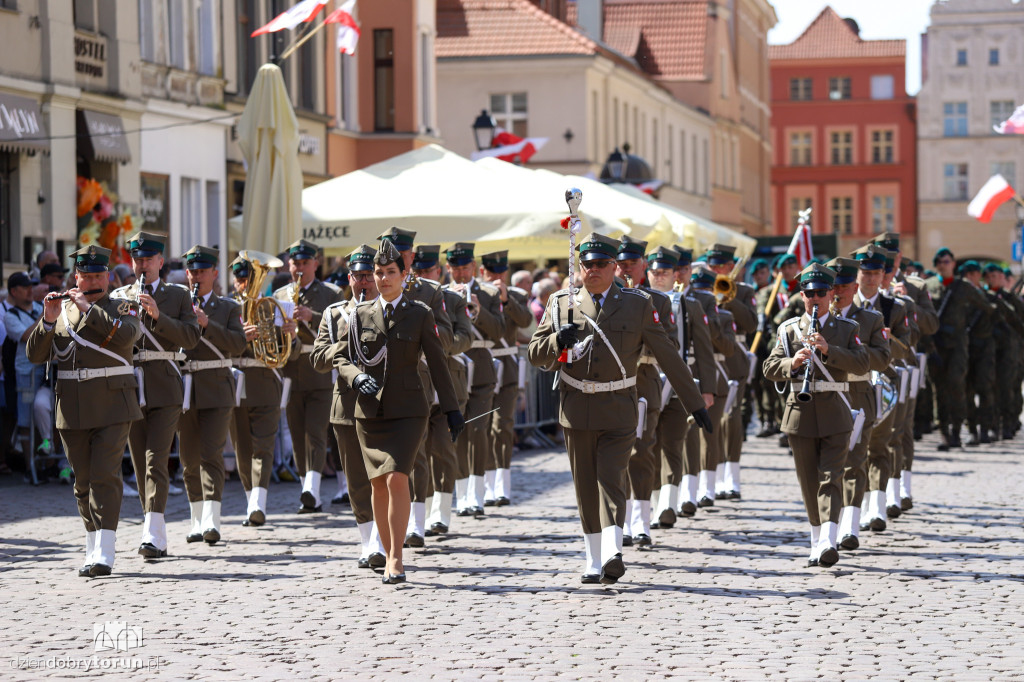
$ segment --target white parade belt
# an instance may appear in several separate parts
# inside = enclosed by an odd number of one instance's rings
[[[714,353],[714,359],[720,362],[724,361],[726,360],[726,356],[724,354],[720,353]]]
[[[871,376],[870,372],[862,375],[848,375],[848,382],[852,383],[857,382],[868,382],[871,380]]]
[[[657,360],[654,356],[644,355],[639,358],[639,364],[646,364],[655,365],[657,364]]]
[[[560,381],[571,387],[587,394],[617,391],[632,387],[636,385],[636,376],[626,378],[622,380],[607,382],[599,382],[579,380],[572,377],[562,370],[559,370]]]
[[[314,349],[314,344],[301,344],[301,350],[300,354],[304,355],[312,353]]]
[[[492,350],[491,354],[493,358],[509,356],[514,356],[518,354],[518,347],[514,346],[502,348]],[[474,343],[474,348],[477,342],[472,342]],[[485,342],[493,344],[492,342]]]
[[[809,382],[809,389],[811,393],[836,392],[845,393],[849,391],[849,382],[820,381]],[[797,381],[795,379],[792,383],[798,386],[803,386],[802,380]]]
[[[482,348],[486,349],[490,349],[494,347],[494,342],[487,340],[474,340],[471,344],[471,349],[478,349]]]
[[[235,358],[232,360],[234,367],[245,368],[250,368],[254,367],[267,368],[267,365],[262,361],[252,358]]]
[[[112,367],[89,369],[67,370],[58,370],[57,375],[58,380],[77,380],[82,381],[113,376],[129,375],[134,373],[134,368],[130,366],[123,366],[119,367]]]
[[[232,359],[223,359],[221,360],[195,361],[186,361],[183,365],[183,369],[189,372],[193,372],[212,369],[228,368],[232,367]]]
[[[167,361],[183,361],[187,358],[184,353],[169,351],[161,351],[147,350],[143,349],[136,352],[133,358],[136,362]]]

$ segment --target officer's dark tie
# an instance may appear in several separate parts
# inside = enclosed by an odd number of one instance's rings
[[[394,308],[390,302],[385,305],[384,316],[385,324],[387,329],[390,329],[392,323]]]
[[[601,310],[603,294],[593,294],[593,300],[598,314]]]
[[[871,301],[865,301],[864,308],[864,310],[871,311],[873,308]]]
[[[145,288],[145,293],[148,295],[152,296],[153,290],[152,284],[146,284],[144,288]]]

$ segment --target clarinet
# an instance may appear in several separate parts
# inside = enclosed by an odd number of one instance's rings
[[[198,309],[200,302],[198,292],[200,287],[199,283],[195,283],[193,287],[191,294],[192,304],[194,308]]]
[[[813,360],[809,360],[805,365],[802,386],[796,397],[798,401],[806,403],[811,401],[813,396],[810,390],[810,376],[813,364]],[[811,318],[812,316],[811,324],[808,335],[819,333],[818,306],[816,303],[812,309]],[[805,347],[810,348],[809,344],[805,343]]]

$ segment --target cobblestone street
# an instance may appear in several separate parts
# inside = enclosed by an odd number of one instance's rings
[[[142,517],[138,499],[125,499],[113,577],[88,580],[77,577],[84,536],[70,489],[52,484],[33,489],[12,477],[0,481],[0,572],[4,679],[104,676],[116,665],[145,666],[133,679],[351,679],[359,675],[424,679],[656,679],[1014,679],[1024,675],[1024,514],[1019,496],[1024,487],[1020,440],[937,454],[935,436],[926,436],[915,459],[914,508],[880,533],[864,532],[860,551],[843,553],[833,569],[807,569],[806,525],[790,460],[773,440],[750,439],[745,447],[742,502],[722,502],[669,530],[656,531],[654,551],[626,550],[627,574],[615,587],[581,586],[582,545],[566,455],[561,451],[525,451],[514,459],[514,505],[491,512],[481,521],[454,518],[452,535],[407,552],[408,585],[382,586],[378,574],[356,568],[357,532],[348,506],[314,516],[297,516],[298,484],[271,485],[269,524],[256,530],[240,526],[245,503],[237,479],[225,490],[223,543],[186,545],[187,500],[174,496],[168,507],[169,558],[148,564],[136,554]],[[95,651],[94,626],[110,621],[140,629],[144,644],[126,651]],[[65,666],[93,664],[93,671],[60,669]]]

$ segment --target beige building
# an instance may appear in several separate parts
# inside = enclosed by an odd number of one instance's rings
[[[631,153],[641,157],[650,165],[654,177],[664,181],[659,198],[703,217],[712,218],[713,164],[711,153],[715,124],[709,115],[677,99],[628,58],[524,0],[487,0],[469,3],[458,0],[439,0],[437,19],[437,79],[439,128],[446,147],[466,157],[476,150],[471,124],[482,109],[490,112],[501,127],[522,137],[546,137],[550,140],[528,163],[564,173],[598,175],[610,153],[628,143]],[[557,14],[565,9],[560,3],[551,3],[549,9]]]
[[[931,10],[931,24],[923,38],[923,84],[918,96],[919,239],[921,256],[928,265],[935,250],[944,245],[952,249],[958,258],[1010,260],[1016,222],[1013,201],[1000,208],[990,224],[982,224],[967,215],[967,204],[992,175],[1000,172],[1017,190],[1024,176],[1024,136],[995,134],[992,126],[1006,119],[1022,101],[1024,90],[1024,5],[1008,0],[948,0],[935,3]]]

